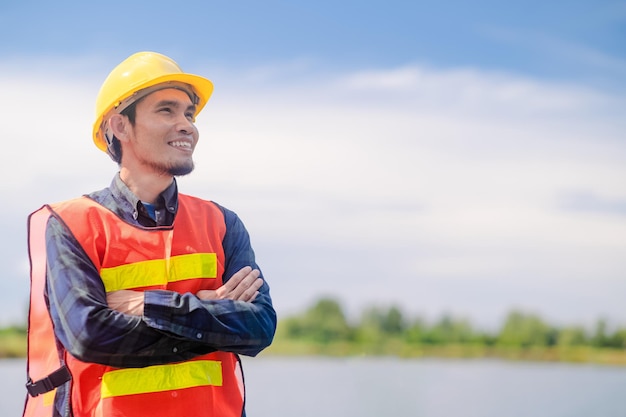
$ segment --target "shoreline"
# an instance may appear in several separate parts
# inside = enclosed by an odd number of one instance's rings
[[[530,347],[526,348],[459,344],[439,345],[412,345],[400,344],[385,347],[377,346],[362,346],[346,343],[331,343],[325,345],[282,340],[276,342],[265,350],[263,354],[269,356],[294,356],[367,357],[395,357],[403,359],[437,358],[442,359],[495,359],[516,362],[542,362],[563,363],[596,364],[614,366],[626,366],[626,350],[605,348],[596,348],[587,346],[567,347]]]
[[[517,362],[540,362],[594,364],[614,366],[626,366],[626,349],[600,348],[588,346],[548,347],[532,347],[490,346],[478,344],[448,344],[444,345],[408,344],[392,340],[381,344],[363,344],[344,342],[333,342],[324,344],[288,339],[275,339],[274,343],[263,352],[263,356],[286,357],[304,357],[308,356],[333,357],[395,357],[405,359],[436,358],[447,359],[496,359]],[[26,359],[26,338],[21,335],[14,335],[0,337],[0,359]]]

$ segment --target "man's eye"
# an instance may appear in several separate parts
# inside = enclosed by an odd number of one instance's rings
[[[171,113],[171,109],[167,107],[166,108],[162,108],[158,111],[162,112]]]
[[[192,121],[192,122],[195,121],[194,114],[195,113],[186,113],[185,115],[188,119]]]

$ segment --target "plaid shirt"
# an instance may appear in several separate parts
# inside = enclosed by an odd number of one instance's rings
[[[276,328],[276,315],[272,305],[268,284],[264,283],[257,298],[252,303],[229,300],[202,301],[193,295],[161,290],[145,291],[144,315],[140,317],[123,314],[108,308],[105,289],[97,270],[78,242],[59,219],[53,216],[49,219],[46,231],[46,244],[48,259],[47,284],[47,297],[57,339],[65,350],[83,361],[118,367],[141,367],[190,359],[198,355],[218,350],[254,356],[271,343]],[[118,174],[108,188],[93,193],[88,196],[115,213],[123,220],[134,225],[150,226],[171,225],[177,210],[178,194],[175,180],[161,195],[156,208],[156,221],[150,218],[144,206],[122,181]],[[258,269],[247,230],[235,213],[218,205],[224,214],[226,232],[223,242],[225,257],[224,282],[245,265]],[[57,396],[57,406],[66,409],[68,399],[61,388]]]

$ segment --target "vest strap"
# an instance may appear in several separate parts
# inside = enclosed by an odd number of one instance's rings
[[[29,378],[26,387],[29,394],[33,397],[35,397],[41,394],[51,391],[56,388],[71,380],[71,375],[67,367],[64,365],[46,377],[34,382]]]

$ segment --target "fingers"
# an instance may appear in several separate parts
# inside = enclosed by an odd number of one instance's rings
[[[259,290],[263,284],[263,279],[257,277],[252,283],[241,295],[238,300],[249,302],[253,301],[259,293],[258,289]]]
[[[201,290],[196,293],[196,296],[202,300],[214,300],[219,298],[216,290]]]
[[[249,279],[250,274],[256,273],[257,278],[260,273],[258,270],[254,270],[249,266],[247,266],[242,268],[231,277],[223,286],[223,293],[228,294],[234,292],[236,292],[238,287],[244,280]]]
[[[259,276],[261,272],[257,269],[253,269],[249,267],[244,267],[229,280],[228,283],[236,276],[241,274],[243,277],[238,276],[239,280],[235,288],[230,292],[230,296],[228,298],[235,300],[250,301],[254,295],[262,285],[263,281]]]
[[[260,277],[260,270],[246,266],[233,275],[226,283],[216,290],[201,290],[196,294],[199,298],[204,300],[221,299],[228,299],[249,302],[253,301],[257,296],[264,281]]]

